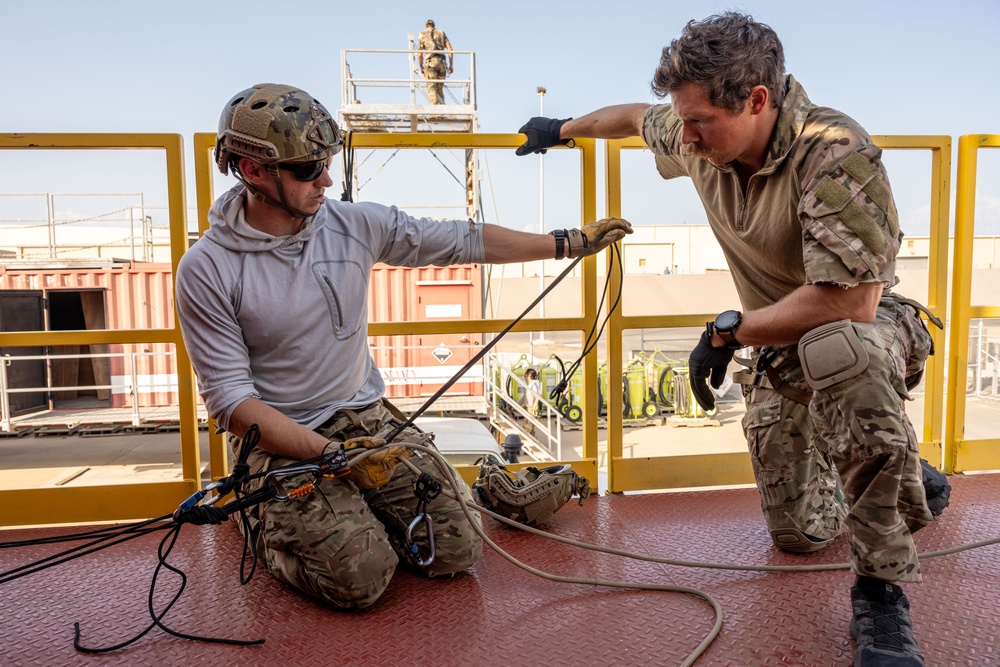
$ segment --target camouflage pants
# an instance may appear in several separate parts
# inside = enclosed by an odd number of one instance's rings
[[[354,609],[370,606],[383,594],[400,560],[430,577],[455,574],[470,567],[482,556],[482,540],[469,524],[458,503],[442,494],[428,503],[427,514],[432,518],[435,542],[435,558],[429,566],[421,568],[405,545],[406,530],[415,517],[418,500],[413,492],[414,472],[398,463],[391,479],[383,488],[362,490],[347,478],[320,479],[314,492],[297,499],[265,502],[251,515],[251,523],[261,528],[256,546],[266,568],[276,578],[337,608]],[[392,417],[383,405],[378,403],[355,413],[361,424],[338,413],[333,423],[316,430],[335,442],[375,432]],[[255,449],[248,458],[252,473],[290,465],[293,461]],[[439,481],[444,477],[430,456],[413,456],[409,460]],[[429,444],[427,435],[411,427],[395,439],[395,443]],[[423,521],[413,535],[424,559],[429,555]],[[291,489],[312,479],[311,475],[303,474],[301,481],[290,477],[284,486]],[[470,488],[463,483],[460,491],[463,498],[471,501]],[[229,436],[230,447],[240,444],[237,438]],[[255,480],[250,490],[258,488],[262,480]],[[480,515],[474,513],[478,526]]]
[[[438,81],[428,81],[427,85],[429,98],[431,104],[445,104],[444,91],[444,81],[447,76],[447,63],[445,58],[440,56],[430,56],[425,61],[424,76],[425,80],[432,80],[436,79]]]
[[[814,393],[806,406],[769,389],[755,389],[748,394],[744,427],[765,519],[771,532],[792,528],[820,541],[831,539],[846,527],[854,573],[899,582],[917,582],[922,578],[911,534],[933,519],[926,505],[916,433],[906,415],[903,402],[908,396],[904,383],[904,361],[909,355],[910,340],[898,322],[898,313],[883,302],[875,323],[853,323],[853,327],[869,356],[869,365],[861,374]],[[795,346],[782,349],[773,366],[790,385],[803,390],[811,389],[804,379]]]

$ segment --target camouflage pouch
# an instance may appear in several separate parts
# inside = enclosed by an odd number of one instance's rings
[[[922,311],[937,328],[943,329],[943,323],[924,306],[915,300],[891,292],[882,298],[891,300],[896,318],[901,330],[901,336],[907,343],[904,361],[905,365],[904,380],[907,390],[913,390],[921,381],[927,358],[934,354],[934,343],[926,324],[920,316]]]

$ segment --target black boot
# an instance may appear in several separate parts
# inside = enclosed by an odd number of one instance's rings
[[[909,614],[909,602],[899,586],[889,582],[873,578],[859,576],[851,592],[853,615],[850,627],[852,636],[856,639],[855,667],[924,667],[924,660],[915,641]]]
[[[946,476],[935,468],[926,459],[921,459],[922,479],[928,507],[934,517],[938,517],[949,503],[951,488]]]

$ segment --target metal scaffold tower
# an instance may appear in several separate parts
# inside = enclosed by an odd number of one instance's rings
[[[342,107],[340,113],[340,123],[346,131],[399,133],[478,132],[475,73],[475,53],[471,51],[454,51],[455,74],[444,81],[445,104],[431,104],[426,83],[420,69],[415,35],[410,33],[407,50],[343,49],[341,55]],[[480,187],[477,150],[465,149],[465,216],[482,222],[479,204]],[[406,76],[400,77],[370,76],[366,74],[402,71],[405,58]],[[356,163],[351,175],[356,198],[358,183]],[[468,74],[464,79],[459,76],[459,72]]]

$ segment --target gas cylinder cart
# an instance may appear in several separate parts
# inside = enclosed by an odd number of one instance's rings
[[[686,365],[683,360],[669,358],[657,347],[650,356],[646,364],[646,374],[649,400],[655,403],[658,408],[658,412],[653,412],[653,406],[644,405],[644,411],[648,417],[653,417],[661,412],[674,412],[674,369]]]
[[[647,358],[644,352],[640,353],[626,364],[623,374],[623,416],[625,420],[644,420],[658,417],[660,410],[659,405],[653,399],[647,381]]]

